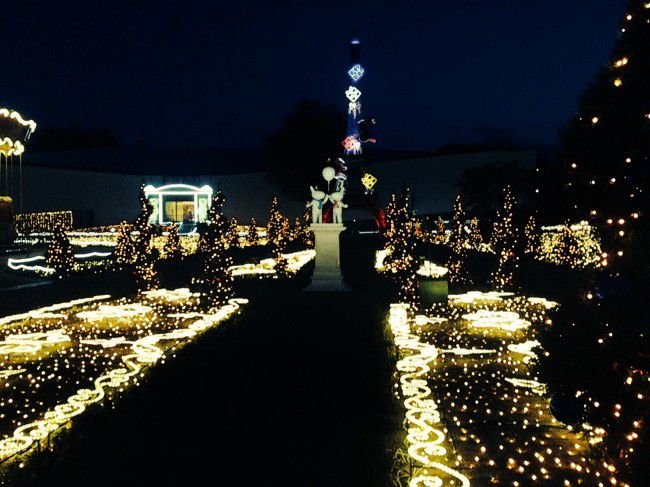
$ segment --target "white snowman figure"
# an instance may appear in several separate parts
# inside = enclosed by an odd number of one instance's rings
[[[329,196],[329,198],[333,205],[333,224],[342,224],[342,212],[343,208],[347,208],[349,206],[343,202],[344,190],[343,186],[339,191],[331,193]]]
[[[327,202],[328,196],[325,192],[321,191],[314,187],[310,186],[312,201],[306,204],[307,208],[311,207],[312,215],[312,223],[318,224],[322,223],[322,212],[324,204]]]

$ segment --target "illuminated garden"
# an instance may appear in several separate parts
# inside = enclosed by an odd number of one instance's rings
[[[393,2],[377,8],[377,27],[359,17],[360,30],[369,29],[369,57],[355,31],[342,53],[315,44],[287,42],[283,36],[300,28],[323,29],[330,14],[313,6],[269,7],[225,26],[208,11],[177,12],[153,30],[157,14],[139,6],[93,16],[78,36],[97,40],[110,16],[120,14],[117,31],[119,58],[73,50],[83,89],[47,93],[70,104],[71,114],[39,99],[47,83],[79,81],[56,73],[57,61],[0,97],[0,483],[8,485],[224,485],[441,487],[446,486],[650,486],[650,349],[648,345],[650,121],[650,2],[628,0],[605,64],[585,54],[584,67],[542,59],[567,78],[591,65],[593,80],[559,80],[539,73],[521,49],[550,25],[563,26],[570,13],[595,28],[603,15],[596,0],[589,12],[564,2],[562,19],[518,7],[439,5],[442,21],[423,2],[411,12]],[[435,59],[416,42],[421,36],[437,46],[435,34],[460,14],[465,18],[495,15],[510,28],[502,64],[478,58],[505,34],[496,28],[449,42]],[[510,109],[502,128],[478,122],[485,102],[489,120]],[[520,135],[547,133],[554,105],[553,134],[542,145]],[[70,21],[66,10],[33,7],[48,18]],[[556,50],[585,48],[566,41],[577,36],[572,27]],[[471,86],[449,74],[462,62]],[[321,72],[327,56],[339,72],[330,78]],[[281,101],[297,105],[282,118],[274,105]],[[85,128],[86,115],[115,128]],[[387,35],[392,29],[412,32],[410,41]],[[291,88],[281,80],[289,74],[299,80]],[[92,90],[91,104],[80,93]]]

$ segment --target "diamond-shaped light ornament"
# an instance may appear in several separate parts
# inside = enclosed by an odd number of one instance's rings
[[[367,190],[371,190],[377,182],[377,178],[372,175],[369,173],[365,173],[361,179],[361,181],[364,186]]]
[[[360,150],[361,148],[361,143],[353,136],[348,136],[343,140],[342,144],[347,151],[355,152]]]
[[[356,102],[360,97],[362,93],[359,89],[353,86],[349,86],[349,87],[345,92],[346,97],[347,97],[350,102]]]
[[[362,77],[365,71],[363,67],[359,64],[356,64],[349,69],[348,73],[352,80],[356,82]]]

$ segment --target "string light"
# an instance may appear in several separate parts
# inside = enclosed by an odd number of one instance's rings
[[[61,431],[62,427],[81,414],[91,405],[103,403],[106,397],[114,397],[127,388],[139,383],[147,369],[206,330],[217,325],[237,311],[246,299],[232,299],[225,305],[209,314],[186,313],[198,305],[197,297],[185,289],[163,290],[142,294],[139,301],[119,300],[97,306],[96,301],[104,301],[111,296],[98,296],[63,303],[0,319],[0,355],[5,355],[2,378],[10,379],[0,396],[4,429],[0,444],[0,460],[4,461],[15,455],[37,451],[33,446],[41,441],[51,445],[51,437]]]

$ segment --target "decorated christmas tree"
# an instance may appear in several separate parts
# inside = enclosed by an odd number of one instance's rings
[[[239,247],[239,243],[238,224],[236,218],[230,218],[228,221],[228,230],[226,236],[226,240],[228,247],[232,247],[235,248]]]
[[[134,248],[133,271],[137,284],[139,290],[149,290],[158,288],[158,280],[156,271],[154,267],[156,260],[156,253],[152,247],[151,242],[154,232],[153,225],[150,224],[150,218],[153,212],[153,209],[142,188],[139,195],[140,211],[135,221],[134,226],[133,242]]]
[[[650,3],[646,0],[629,0],[616,43],[608,61],[582,94],[576,117],[562,134],[563,151],[562,158],[567,175],[564,184],[567,214],[573,224],[586,220],[599,231],[601,247],[598,272],[584,273],[587,278],[582,286],[576,286],[574,301],[564,300],[545,344],[551,356],[543,365],[569,372],[562,376],[562,387],[579,390],[589,412],[588,422],[607,431],[605,442],[610,471],[617,473],[618,485],[645,485],[650,475],[647,459],[650,453],[647,425],[650,419],[646,392],[642,390],[650,373],[648,359],[647,291],[650,277],[648,208],[650,163]],[[561,252],[570,263],[578,233],[566,227],[560,237]]]
[[[387,226],[384,235],[386,240],[385,248],[388,252],[385,261],[386,268],[399,289],[399,301],[410,305],[412,311],[418,308],[418,286],[416,273],[419,266],[416,258],[417,234],[420,225],[411,208],[410,190],[405,189],[398,199],[394,194],[387,208],[386,215]]]
[[[271,247],[273,257],[275,260],[275,269],[278,274],[282,276],[287,274],[287,262],[283,254],[288,243],[291,234],[289,220],[281,214],[277,198],[273,198],[269,219],[267,225],[267,236],[268,242]]]
[[[131,226],[125,222],[119,224],[118,233],[114,255],[116,262],[120,265],[129,265],[133,264],[135,255],[135,249],[132,236],[131,238]]]
[[[448,278],[450,283],[457,284],[463,284],[472,282],[468,275],[466,260],[467,258],[467,250],[468,236],[464,228],[465,220],[465,214],[462,205],[461,195],[458,195],[455,200],[453,216],[452,218],[448,244],[450,249],[450,255],[446,266],[448,269]]]
[[[260,244],[260,239],[256,221],[253,216],[250,223],[248,227],[247,238],[247,244],[251,246],[256,246]]]
[[[180,236],[176,225],[172,224],[167,229],[168,233],[167,238],[165,245],[164,251],[166,258],[177,258],[182,256],[180,240]]]
[[[314,247],[314,241],[312,233],[309,228],[310,220],[310,212],[306,211],[302,219],[298,217],[294,222],[293,235],[293,239],[302,243],[309,249]]]
[[[201,235],[200,246],[202,261],[202,277],[196,281],[199,288],[201,304],[205,310],[214,310],[224,305],[233,296],[232,287],[233,279],[230,269],[232,261],[228,244],[228,235],[231,230],[231,223],[222,211],[225,204],[225,198],[222,193],[218,192],[213,197],[207,220],[200,228]]]
[[[444,221],[441,216],[438,216],[435,222],[435,228],[432,234],[431,241],[437,244],[445,244],[447,240],[446,231],[446,226]]]
[[[483,238],[480,230],[478,218],[473,217],[469,224],[469,243],[472,249],[480,249],[483,242]]]
[[[525,246],[524,252],[535,257],[538,253],[538,249],[540,244],[539,232],[537,226],[536,221],[533,215],[531,215],[528,220],[524,228]]]
[[[491,245],[498,258],[498,262],[496,270],[491,273],[490,280],[497,290],[512,289],[514,286],[515,275],[518,267],[518,257],[516,252],[517,246],[517,236],[513,221],[514,199],[510,187],[506,186],[503,192],[504,198],[502,207],[497,213],[493,229],[493,234],[491,240]]]
[[[69,239],[62,225],[58,224],[54,229],[50,242],[47,249],[46,260],[48,267],[54,269],[55,277],[62,278],[71,274],[75,267],[75,262],[74,257]]]
[[[648,208],[648,179],[650,172],[650,29],[650,4],[645,0],[630,0],[620,31],[619,37],[608,64],[604,66],[582,95],[577,116],[562,134],[564,150],[563,159],[568,175],[565,187],[568,197],[568,207],[572,212],[573,224],[586,219],[599,229],[602,239],[601,265],[606,267],[612,275],[622,272],[635,272],[648,267],[648,253],[645,247],[648,236],[647,214],[643,211]]]

